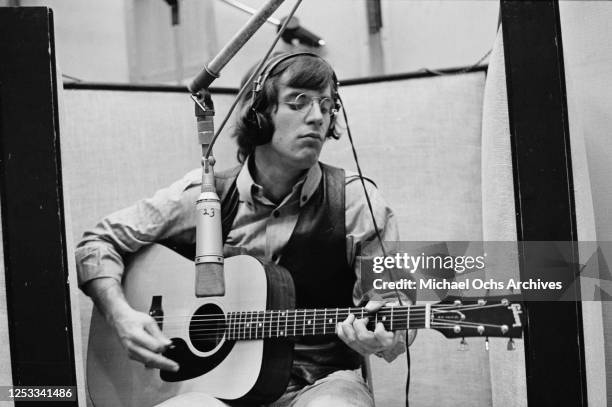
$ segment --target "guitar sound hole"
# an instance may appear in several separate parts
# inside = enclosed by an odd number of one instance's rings
[[[221,308],[214,304],[205,304],[198,309],[191,319],[189,327],[189,333],[190,339],[193,345],[198,351],[206,352],[213,350],[221,342],[225,335],[226,324],[225,321],[225,316]]]

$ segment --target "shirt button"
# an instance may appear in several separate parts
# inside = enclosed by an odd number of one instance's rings
[[[301,200],[303,201],[301,202],[305,202],[307,200],[307,196],[302,196]]]
[[[278,210],[274,210],[273,212],[273,216],[276,218],[277,218],[281,215],[280,214]]]
[[[279,257],[278,254],[274,254],[272,257],[272,261],[275,262],[277,261]]]

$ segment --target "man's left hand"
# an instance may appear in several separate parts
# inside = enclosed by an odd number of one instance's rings
[[[395,333],[387,331],[381,321],[377,324],[374,331],[368,330],[366,326],[369,317],[358,319],[352,314],[342,322],[338,324],[336,330],[338,335],[348,346],[362,355],[367,356],[374,353],[382,352],[395,346],[401,335],[400,331]],[[369,301],[364,308],[369,312],[375,312],[386,304],[382,301]]]

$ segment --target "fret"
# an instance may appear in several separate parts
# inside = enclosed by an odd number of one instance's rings
[[[274,334],[274,329],[273,331],[274,323],[274,314],[275,310],[271,310],[269,311],[265,311],[264,314],[264,332],[266,332],[265,329],[267,326],[267,330],[268,334],[263,336],[266,338],[272,337]]]
[[[302,336],[305,336],[306,322],[306,310],[303,310],[303,314],[302,329]]]
[[[297,310],[294,310],[294,318],[293,333],[294,338],[296,335],[297,317]]]
[[[393,317],[394,307],[391,307],[390,314],[390,320],[391,318],[390,325],[390,330],[393,331]]]
[[[257,339],[264,336],[262,332],[263,330],[263,325],[262,312],[258,311],[256,315],[256,323],[255,328],[256,326],[255,338]]]
[[[283,314],[283,315],[285,319],[285,324],[284,335],[285,337],[289,334],[287,332],[288,318],[288,311],[284,311]]]
[[[406,321],[406,328],[407,330],[410,326],[410,314],[411,306],[409,305],[407,305],[406,310],[407,314]]]
[[[386,327],[385,322],[387,322],[387,316],[388,310],[381,309],[378,313],[377,311],[376,317],[378,317],[380,314],[381,320],[381,322],[385,328],[386,329],[387,329],[387,325]]]
[[[338,318],[338,316],[339,308],[336,308],[335,317],[335,324],[333,325],[337,325],[339,323]],[[335,326],[335,330],[337,329]]]
[[[276,337],[277,337],[281,336],[280,323],[281,311],[277,311],[277,320]]]
[[[232,334],[232,319],[233,313],[228,313],[227,316],[227,330],[226,328],[227,335],[227,339],[229,340],[233,339]]]
[[[316,321],[316,317],[317,309],[315,308],[313,312],[312,325],[312,335],[315,335],[316,333],[316,325],[317,327]]]
[[[327,334],[326,333],[326,326],[328,321],[327,320],[327,309],[324,309],[323,324],[323,335]]]
[[[244,339],[245,335],[244,329],[245,331],[244,320],[244,316],[245,318],[244,312],[239,312],[238,315],[239,321],[238,334],[238,338],[236,339]]]
[[[248,338],[246,339],[252,339],[253,337],[252,333],[253,329],[253,321],[254,313],[255,312],[251,311],[247,313],[248,317],[248,324],[247,322],[248,330]]]
[[[257,311],[253,311],[254,321],[253,325],[254,327],[255,333],[254,331],[254,336],[250,337],[253,339],[257,339],[258,337],[259,319],[259,312]]]
[[[231,321],[232,321],[231,330],[232,339],[237,339],[236,334],[236,313],[234,312],[230,313],[232,314]]]
[[[425,312],[425,328],[428,329],[430,328],[430,322],[431,308],[431,304],[427,303],[426,305]]]

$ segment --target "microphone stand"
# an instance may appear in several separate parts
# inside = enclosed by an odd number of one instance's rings
[[[196,214],[195,293],[196,297],[221,296],[225,295],[225,283],[223,269],[223,250],[220,200],[216,190],[214,174],[215,159],[211,154],[212,147],[221,130],[229,117],[229,112],[216,135],[214,129],[214,107],[208,86],[219,76],[221,70],[244,44],[285,0],[268,0],[265,4],[212,60],[205,67],[191,82],[188,86],[192,100],[196,103],[195,110],[197,122],[198,140],[202,147],[202,186],[200,195],[196,203]],[[260,69],[289,22],[285,21],[278,33],[274,42],[254,74]],[[245,84],[234,101],[230,113],[239,101],[241,94],[248,88]],[[294,14],[302,0],[298,0],[292,10],[289,18]]]
[[[208,87],[192,95],[195,105],[195,114],[197,122],[198,143],[202,145],[202,179],[201,192],[196,203],[197,220],[196,227],[196,253],[195,262],[196,266],[195,289],[196,297],[221,296],[225,294],[225,289],[223,269],[223,247],[221,225],[221,211],[220,200],[216,190],[214,171],[215,158],[211,155],[205,155],[214,137],[214,106]]]

